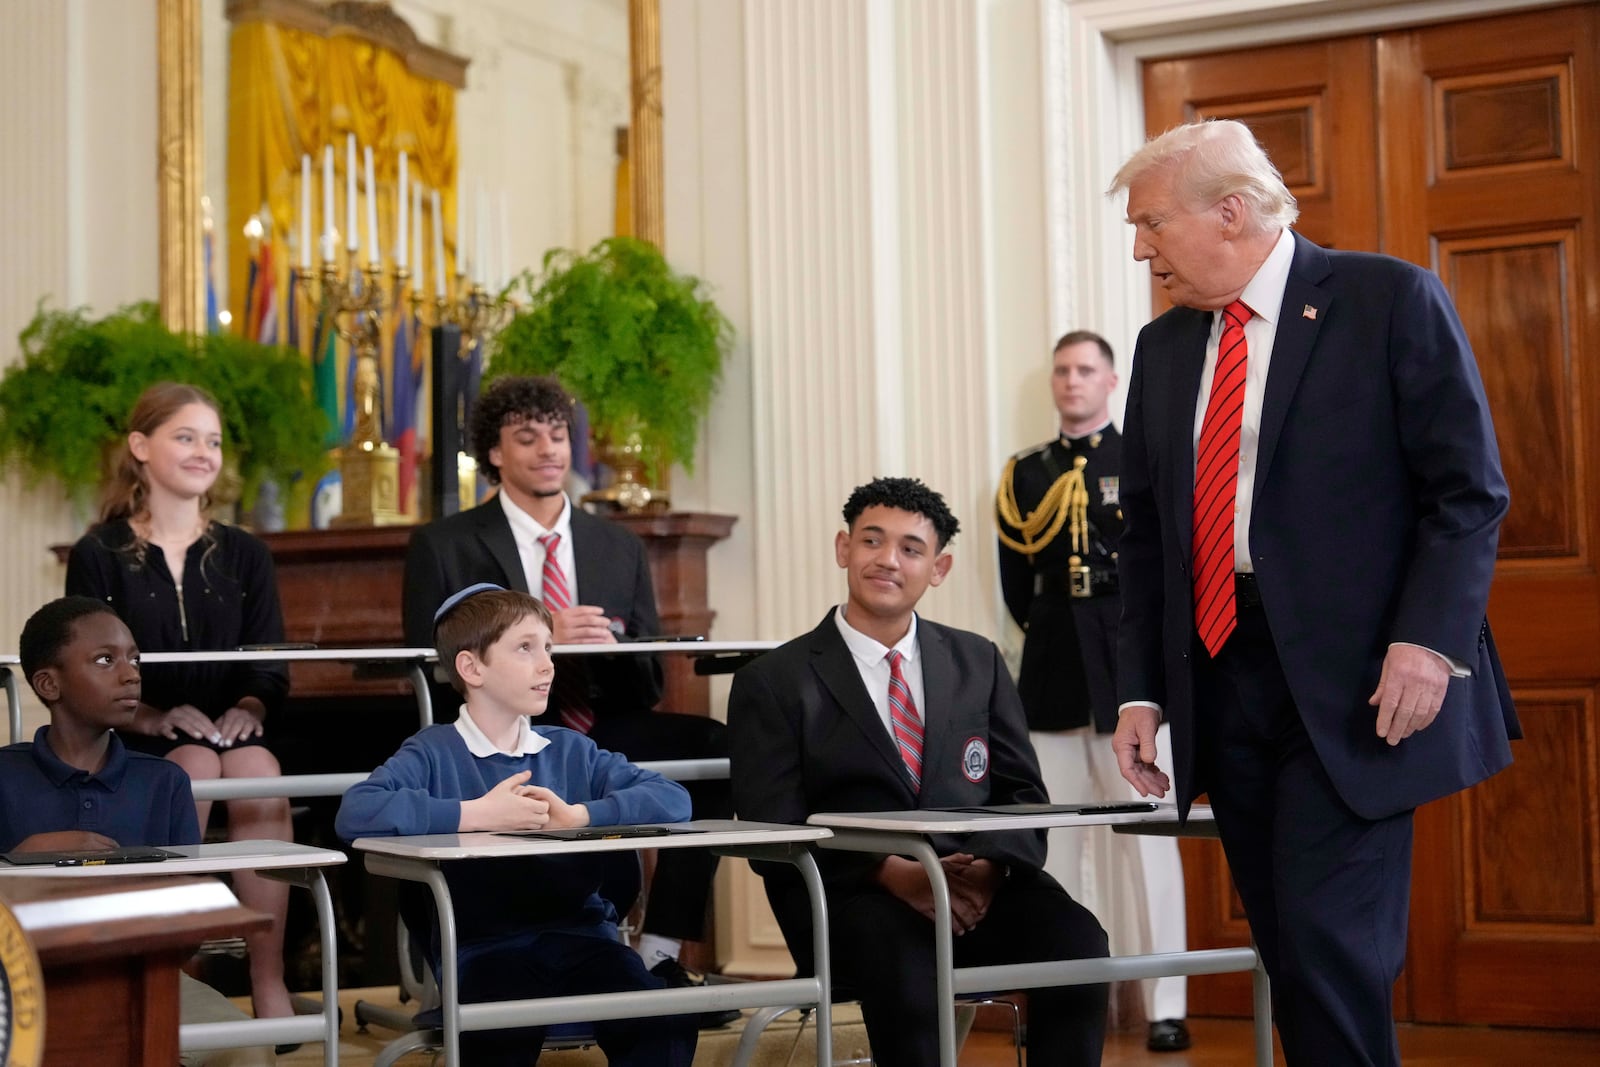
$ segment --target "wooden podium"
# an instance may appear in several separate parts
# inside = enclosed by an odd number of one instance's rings
[[[330,647],[403,646],[401,603],[404,558],[411,527],[377,527],[277,533],[262,535],[274,557],[288,640]],[[707,603],[707,552],[713,544],[729,536],[735,516],[692,512],[667,513],[611,516],[645,541],[664,634],[710,634],[715,615]],[[291,665],[291,693],[295,699],[392,696],[409,698],[410,685],[403,677],[353,680],[348,665],[299,663]],[[665,657],[666,687],[660,707],[681,713],[709,714],[709,680],[696,675],[688,657]]]
[[[115,1064],[133,1067],[172,1067],[179,1059],[179,967],[205,939],[221,935],[231,936],[268,925],[269,917],[241,907],[227,888],[211,878],[147,877],[78,879],[11,877],[0,879],[0,892],[37,951],[44,976],[44,1067],[85,1067]]]

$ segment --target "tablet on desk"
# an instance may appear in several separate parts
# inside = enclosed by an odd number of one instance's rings
[[[660,825],[612,825],[526,831],[500,832],[500,836],[508,836],[522,838],[580,841],[654,837],[676,834],[698,833],[703,831],[693,829]]]
[[[1052,803],[1023,803],[988,806],[969,806],[932,809],[951,812],[1002,815],[1052,814],[1072,814],[1085,815],[1152,812],[1158,809],[1157,803],[1145,801],[1129,801],[1131,802],[1058,804]]]
[[[7,863],[17,866],[49,866],[64,867],[153,862],[174,858],[182,858],[179,854],[152,847],[137,847],[132,846],[108,849],[56,851],[8,852],[0,855]]]

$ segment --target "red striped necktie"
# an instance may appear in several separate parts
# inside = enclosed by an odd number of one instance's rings
[[[897,649],[887,652],[891,673],[889,688],[890,718],[894,740],[912,780],[915,791],[920,792],[924,732],[922,723],[901,666],[903,655]]]
[[[1218,357],[1197,450],[1194,493],[1193,580],[1196,630],[1209,653],[1215,658],[1237,624],[1234,570],[1236,493],[1240,461],[1240,444],[1247,366],[1247,347],[1243,327],[1253,314],[1240,300],[1225,307]]]
[[[557,681],[552,687],[552,696],[559,695],[559,714],[563,725],[587,735],[595,725],[595,716],[582,697],[584,671],[578,663],[557,671]],[[572,605],[571,592],[557,557],[561,536],[556,533],[548,533],[537,537],[545,552],[541,575],[541,599],[552,614],[564,611]]]

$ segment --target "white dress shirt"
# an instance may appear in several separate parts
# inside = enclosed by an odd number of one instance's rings
[[[855,662],[859,674],[888,736],[892,741],[894,734],[890,715],[889,692],[891,669],[887,656],[890,648],[853,628],[846,619],[847,605],[841,604],[835,615],[836,625]],[[923,676],[917,639],[917,619],[914,613],[907,633],[893,648],[902,654],[901,669],[917,710],[918,719],[926,723]]]
[[[1236,490],[1234,538],[1236,572],[1253,573],[1249,544],[1249,531],[1263,401],[1269,366],[1295,244],[1291,232],[1285,228],[1265,261],[1239,297],[1252,310],[1252,317],[1244,326],[1247,349],[1247,367],[1239,448],[1239,467]],[[1193,435],[1198,463],[1198,445],[1217,365],[1224,314],[1217,310],[1211,327],[1193,424]]]
[[[552,533],[559,535],[561,539],[557,547],[556,560],[564,576],[573,606],[582,603],[577,583],[571,533],[572,506],[569,498],[563,493],[563,509],[555,524],[547,529],[511,501],[503,490],[498,495],[513,534],[529,591],[543,600],[543,571],[547,551],[537,538]]]
[[[472,755],[479,758],[485,758],[499,754],[518,756],[534,754],[551,744],[549,739],[532,731],[529,716],[518,716],[518,731],[511,750],[507,751],[499,749],[472,719],[466,704],[462,704],[458,718],[454,725]]]

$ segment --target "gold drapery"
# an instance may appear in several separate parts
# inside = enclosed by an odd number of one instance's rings
[[[372,146],[378,199],[378,241],[385,267],[393,266],[399,151],[407,152],[410,179],[440,193],[446,273],[454,273],[457,153],[454,88],[447,83],[412,73],[396,53],[336,28],[328,37],[268,22],[256,21],[235,24],[230,39],[227,200],[229,301],[237,314],[243,309],[250,250],[241,235],[248,218],[266,204],[273,220],[273,262],[279,266],[278,293],[287,294],[287,266],[292,263],[287,244],[288,232],[300,233],[300,170],[302,153],[312,156],[312,263],[320,263],[318,239],[323,231],[321,178],[323,146],[333,146],[336,172],[334,224],[340,234],[339,249],[346,245],[346,136],[353,132],[360,148]],[[430,209],[423,206],[425,264],[409,263],[413,279],[423,265],[431,293],[433,265]],[[365,230],[365,189],[356,224]],[[368,245],[363,231],[360,255],[365,264]]]

